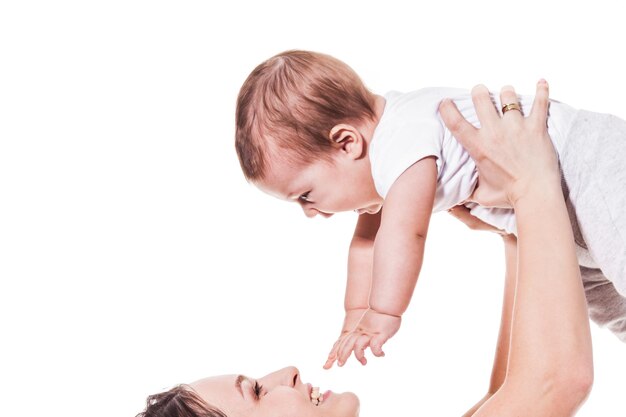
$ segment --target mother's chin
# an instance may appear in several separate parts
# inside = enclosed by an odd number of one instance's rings
[[[360,407],[360,401],[356,394],[352,393],[353,392],[334,393],[330,391],[324,394],[324,400],[323,404],[329,408],[332,408],[334,417],[355,417],[359,415]]]

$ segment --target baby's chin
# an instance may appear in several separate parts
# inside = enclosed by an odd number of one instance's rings
[[[370,206],[365,208],[353,210],[358,214],[365,214],[363,213],[372,214],[376,214],[382,209],[382,205],[373,205],[375,206]]]

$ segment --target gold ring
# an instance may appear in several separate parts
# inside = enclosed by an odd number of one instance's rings
[[[502,108],[502,114],[504,114],[509,111],[512,110],[517,110],[521,112],[521,108],[519,104],[517,103],[508,103],[510,104],[503,105]]]

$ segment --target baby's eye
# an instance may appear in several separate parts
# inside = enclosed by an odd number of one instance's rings
[[[310,202],[309,197],[310,191],[307,191],[307,192],[299,196],[299,200],[303,202]]]

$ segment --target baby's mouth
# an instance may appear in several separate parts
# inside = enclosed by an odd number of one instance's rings
[[[320,391],[319,387],[313,387],[311,391],[310,398],[311,396],[311,401],[315,406],[319,406],[322,402],[323,401],[323,397],[320,393]]]

